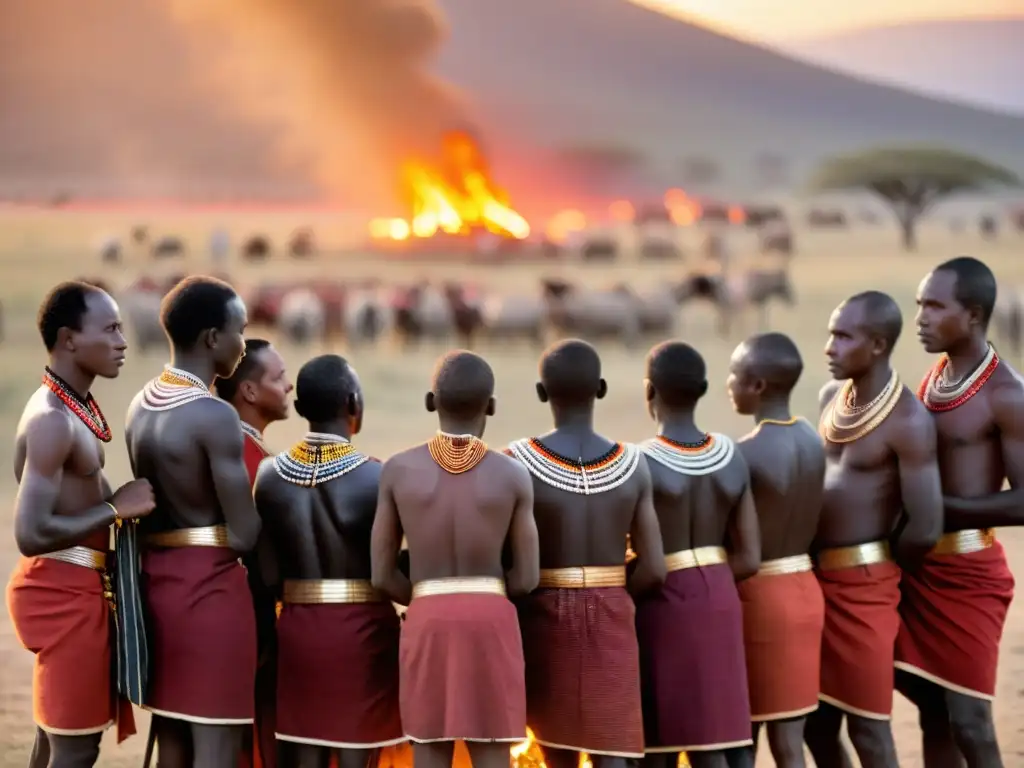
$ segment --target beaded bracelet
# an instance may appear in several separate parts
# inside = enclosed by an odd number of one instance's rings
[[[103,502],[108,506],[109,506],[112,511],[114,515],[114,524],[119,528],[122,524],[124,519],[121,518],[117,509],[110,501]]]

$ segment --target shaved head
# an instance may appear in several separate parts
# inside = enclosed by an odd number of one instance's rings
[[[774,394],[789,394],[798,382],[803,370],[803,362],[797,346],[787,335],[779,333],[766,333],[756,335],[745,341],[737,351],[737,355],[750,377],[765,381],[766,390]]]
[[[859,305],[863,310],[862,317],[858,325],[871,336],[883,339],[887,345],[887,352],[891,352],[895,346],[901,334],[903,322],[902,314],[896,302],[887,294],[877,291],[868,291],[851,296],[842,306]]]

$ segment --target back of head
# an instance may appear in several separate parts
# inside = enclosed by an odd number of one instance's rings
[[[47,351],[51,352],[56,348],[59,330],[64,327],[74,331],[81,331],[83,319],[88,311],[87,299],[90,294],[102,292],[99,288],[83,281],[70,281],[60,283],[51,290],[44,299],[38,312],[37,321],[38,328]]]
[[[690,345],[679,341],[668,341],[655,346],[648,355],[646,369],[646,377],[656,393],[664,404],[670,407],[691,407],[707,392],[706,365],[700,353]]]
[[[754,335],[746,343],[748,350],[747,359],[751,374],[765,381],[767,390],[775,394],[788,395],[798,382],[803,370],[803,362],[796,344],[785,334],[774,332]]]
[[[578,405],[586,404],[601,396],[602,384],[601,360],[594,347],[584,341],[573,339],[559,342],[548,348],[542,356],[539,368],[540,379],[548,398],[551,402]]]
[[[245,354],[230,377],[216,379],[215,386],[217,396],[228,402],[233,402],[241,383],[259,378],[264,374],[259,353],[271,346],[270,342],[264,339],[250,338],[245,341]]]
[[[857,304],[861,306],[863,310],[861,326],[869,335],[883,339],[887,345],[887,352],[891,353],[899,338],[902,330],[902,314],[896,302],[887,294],[877,291],[865,291],[849,298],[845,303],[846,305]]]
[[[490,365],[480,356],[466,350],[457,350],[448,353],[439,359],[435,367],[432,380],[431,390],[434,396],[434,403],[438,412],[460,419],[470,419],[478,417],[486,412],[490,401],[494,394],[495,378]]]
[[[359,395],[359,385],[353,369],[345,359],[337,355],[329,354],[313,358],[304,364],[298,373],[295,385],[295,399],[294,406],[297,413],[311,423],[324,423],[347,416],[349,404],[354,396]]]
[[[963,307],[979,309],[983,324],[987,326],[995,306],[997,295],[997,283],[994,275],[987,265],[975,258],[963,256],[945,262],[936,267],[935,272],[950,272],[956,276],[955,298]]]
[[[177,283],[162,300],[160,316],[161,323],[173,347],[178,350],[187,351],[193,349],[203,332],[212,329],[223,329],[229,318],[228,304],[238,296],[231,285],[218,279],[206,276],[189,276]]]

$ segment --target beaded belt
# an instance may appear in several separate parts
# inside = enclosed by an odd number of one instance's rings
[[[95,550],[82,546],[74,546],[65,549],[47,553],[37,556],[44,558],[51,559],[99,571],[104,571],[106,566],[106,553]]]
[[[892,561],[889,545],[887,541],[875,541],[852,546],[824,549],[818,553],[818,568],[824,571],[835,570]]]
[[[564,588],[573,589],[613,587],[624,587],[627,583],[625,566],[581,566],[553,569],[541,569],[538,587],[552,589]]]
[[[946,555],[967,554],[984,550],[992,547],[996,541],[994,529],[969,529],[948,533],[942,536],[930,553],[936,555]]]
[[[723,564],[728,562],[726,550],[722,547],[716,546],[706,546],[676,552],[665,555],[667,571],[671,572],[698,567]]]
[[[294,580],[284,580],[282,602],[286,604],[355,604],[380,602],[385,599],[380,592],[373,588],[369,580],[361,579],[308,579]]]
[[[496,577],[445,577],[447,578],[430,579],[419,582],[413,586],[412,595],[413,599],[430,596],[462,594],[491,594],[505,596],[506,592],[504,580]]]
[[[762,562],[757,575],[764,576],[786,575],[807,572],[813,570],[813,562],[808,554],[801,554]]]
[[[150,534],[146,538],[147,544],[157,547],[170,548],[199,547],[229,547],[226,525],[214,525],[202,527],[180,529]]]

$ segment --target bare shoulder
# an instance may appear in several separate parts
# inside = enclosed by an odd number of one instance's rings
[[[826,383],[819,391],[819,412],[825,408],[836,396],[844,382],[833,379]]]
[[[261,462],[257,470],[254,485],[254,492],[261,494],[273,492],[281,483],[285,482],[278,473],[275,467],[273,457],[269,457]]]
[[[384,461],[381,467],[381,473],[382,477],[390,477],[393,473],[415,467],[421,459],[421,455],[424,451],[424,447],[422,444],[408,448],[393,455]]]
[[[934,440],[936,431],[934,419],[931,414],[912,391],[904,385],[899,399],[893,412],[889,431],[896,444],[905,444],[912,442]]]
[[[188,416],[204,427],[207,432],[213,432],[221,430],[230,425],[237,426],[240,432],[240,421],[237,411],[228,403],[216,397],[203,397],[186,406]]]
[[[982,392],[986,391],[994,408],[1000,409],[1005,408],[1021,408],[1024,403],[1024,378],[1020,373],[1001,360],[1000,365],[996,368]]]
[[[34,438],[40,440],[60,442],[70,442],[74,434],[74,427],[71,414],[56,397],[47,391],[41,391],[30,399],[24,410],[19,428],[19,432],[25,435],[30,441]]]
[[[531,484],[532,482],[529,472],[523,464],[504,451],[497,451],[488,449],[488,458],[497,471],[501,472],[506,477],[518,485]]]

